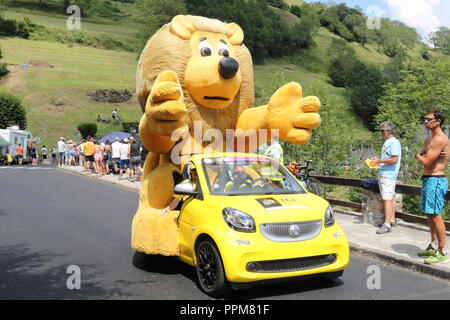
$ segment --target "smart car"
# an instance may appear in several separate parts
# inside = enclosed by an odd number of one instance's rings
[[[272,158],[260,155],[232,153],[194,154],[182,172],[187,180],[176,185],[174,192],[185,197],[179,218],[179,237],[180,259],[196,268],[200,288],[209,295],[215,297],[222,296],[231,288],[237,288],[257,283],[261,281],[311,275],[321,275],[333,279],[341,276],[349,261],[349,248],[345,234],[335,220],[333,209],[326,200],[308,192],[285,167]]]

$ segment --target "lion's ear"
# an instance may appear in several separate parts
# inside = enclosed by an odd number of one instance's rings
[[[228,38],[230,42],[234,45],[241,45],[244,39],[244,34],[240,26],[233,22],[226,25],[227,35]]]
[[[194,24],[188,16],[180,15],[176,15],[172,20],[170,24],[170,31],[177,36],[184,40],[188,40],[190,39],[192,34],[195,30]]]

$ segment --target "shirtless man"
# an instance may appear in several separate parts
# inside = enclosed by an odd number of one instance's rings
[[[422,257],[428,257],[424,262],[428,264],[445,263],[449,261],[448,256],[445,251],[446,241],[446,229],[441,215],[448,186],[448,182],[445,173],[446,168],[450,158],[450,146],[448,138],[441,128],[445,119],[445,114],[440,110],[434,109],[428,111],[424,120],[426,129],[432,132],[431,137],[426,138],[423,147],[415,157],[424,166],[422,179],[421,210],[426,214],[431,235],[432,241],[430,245],[423,251],[417,254]]]

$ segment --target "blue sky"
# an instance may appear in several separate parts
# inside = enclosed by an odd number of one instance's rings
[[[368,16],[376,15],[382,17],[387,17],[393,20],[398,20],[409,26],[416,28],[419,33],[424,37],[431,31],[435,30],[441,26],[450,27],[450,0],[358,0],[334,0],[335,3],[346,3],[348,7],[353,7],[357,5],[362,8],[364,13]],[[317,0],[307,0],[308,4]],[[321,0],[321,2],[327,3],[327,0]]]

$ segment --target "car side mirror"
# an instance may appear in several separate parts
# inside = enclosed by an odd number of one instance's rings
[[[198,194],[198,193],[199,192],[194,190],[194,186],[192,183],[188,182],[183,182],[185,183],[180,183],[176,185],[174,189],[174,193],[180,195],[189,195],[194,196]]]

